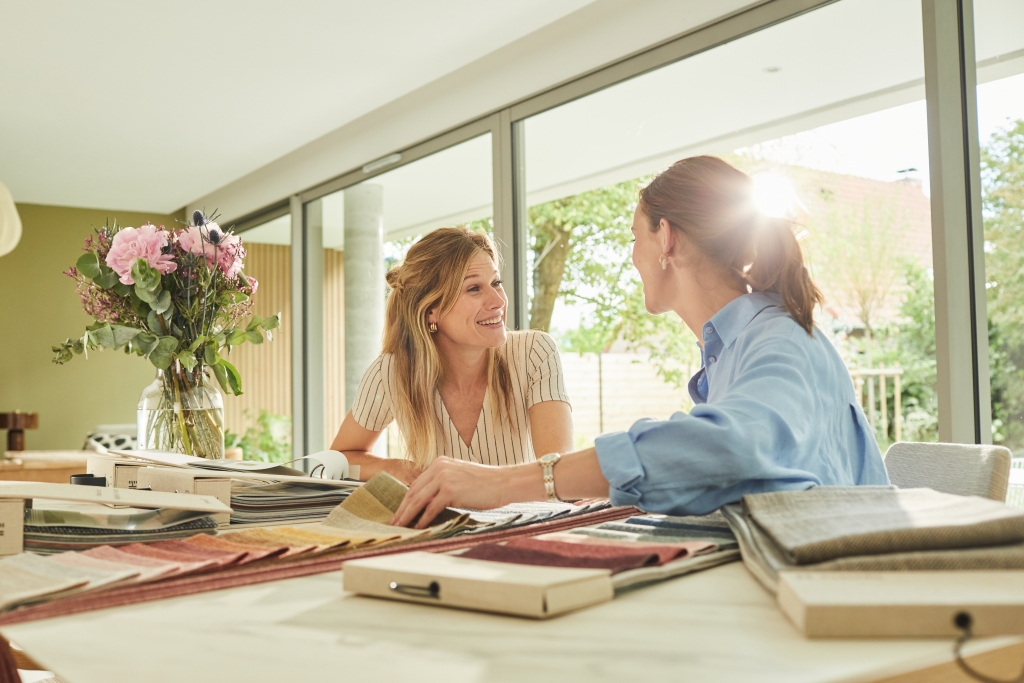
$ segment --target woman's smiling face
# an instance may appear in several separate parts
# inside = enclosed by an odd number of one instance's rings
[[[460,294],[453,308],[442,316],[437,317],[436,311],[430,311],[427,322],[436,322],[438,329],[436,334],[457,345],[484,348],[493,348],[503,345],[506,339],[506,323],[507,300],[496,266],[484,252],[478,252],[469,262],[462,284]]]

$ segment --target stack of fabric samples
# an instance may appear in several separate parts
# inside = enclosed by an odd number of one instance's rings
[[[864,571],[1024,569],[1024,511],[993,500],[942,493],[929,489],[899,489],[887,487],[817,487],[802,491],[787,491],[746,495],[740,503],[722,509],[739,542],[745,564],[762,584],[776,592],[781,571]]]
[[[737,544],[725,520],[719,512],[709,516],[677,517],[662,515],[648,515],[567,531],[513,539],[501,544],[480,544],[462,553],[462,557],[483,560],[540,566],[609,569],[613,575],[612,582],[616,591],[689,573],[739,559]]]
[[[0,611],[68,595],[234,568],[260,561],[282,562],[332,552],[342,552],[404,542],[445,537],[463,528],[469,523],[468,515],[447,511],[441,520],[426,529],[416,530],[387,525],[407,489],[389,476],[376,478],[353,493],[321,522],[304,525],[245,529],[212,536],[190,530],[183,539],[159,540],[149,543],[134,542],[134,538],[116,547],[111,543],[95,547],[43,557],[31,552],[0,559]],[[202,531],[213,534],[216,526],[208,516],[188,523],[201,524]],[[170,514],[177,511],[155,511],[139,514],[137,522],[145,524],[145,515]]]
[[[134,543],[184,538],[197,534],[214,534],[218,526],[209,513],[165,508],[122,514],[90,514],[69,510],[27,509],[24,530],[24,551],[43,555],[90,548],[106,545],[116,546]]]
[[[332,484],[316,481],[266,483],[255,481],[236,480],[232,481],[230,522],[231,526],[291,524],[323,519],[351,494],[352,488],[340,488]]]

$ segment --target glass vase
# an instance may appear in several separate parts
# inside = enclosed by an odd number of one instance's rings
[[[142,450],[154,450],[174,452],[209,459],[224,459],[224,427],[223,400],[220,392],[201,372],[189,373],[178,368],[176,364],[167,370],[158,370],[156,380],[143,390],[138,405],[137,419],[138,429],[138,448]]]

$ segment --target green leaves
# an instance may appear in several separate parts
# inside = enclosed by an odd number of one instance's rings
[[[76,268],[81,275],[90,279],[93,279],[100,275],[100,263],[97,254],[93,252],[88,252],[79,257],[76,263]]]
[[[140,258],[136,260],[131,269],[132,277],[135,283],[136,291],[158,292],[160,288],[160,283],[161,275],[159,271],[149,265],[145,259]],[[144,298],[140,292],[140,297]]]
[[[229,362],[223,359],[219,359],[217,363],[210,366],[222,389],[226,392],[230,391],[234,395],[242,395],[241,376],[237,369]]]

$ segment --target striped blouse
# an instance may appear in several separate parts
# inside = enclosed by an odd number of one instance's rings
[[[570,402],[564,385],[560,360],[556,345],[550,336],[541,331],[530,331],[508,332],[506,341],[500,350],[508,361],[512,385],[511,418],[502,422],[492,411],[489,388],[471,441],[468,445],[462,440],[449,415],[439,393],[435,389],[435,407],[444,437],[440,455],[491,465],[506,465],[535,461],[528,415],[529,408],[538,403],[549,401]],[[384,353],[373,362],[362,378],[352,410],[355,420],[369,431],[382,431],[394,418],[391,396],[398,389],[392,368],[392,354]]]

